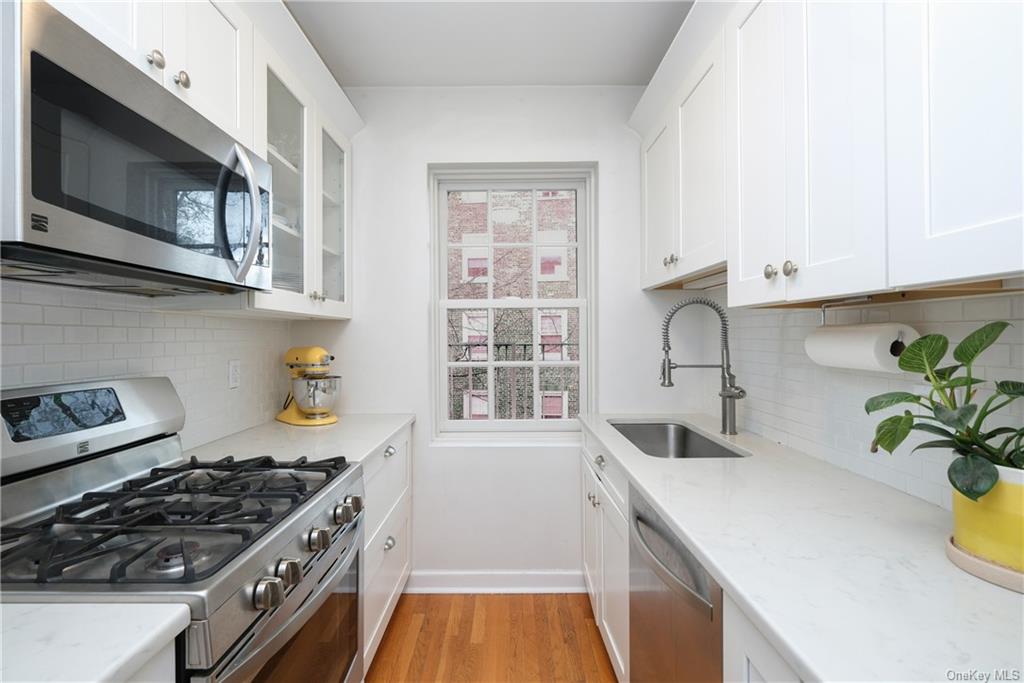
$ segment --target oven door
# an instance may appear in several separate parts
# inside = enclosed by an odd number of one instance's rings
[[[363,605],[359,587],[362,558],[363,533],[361,515],[358,521],[332,541],[332,545],[345,544],[341,553],[335,560],[321,560],[307,571],[303,582],[296,588],[301,590],[306,581],[315,585],[295,611],[289,616],[271,614],[269,623],[255,636],[226,658],[229,662],[211,678],[197,679],[222,683],[279,683],[283,681],[298,681],[322,683],[359,683],[363,677],[362,647],[360,641]]]
[[[92,257],[109,271],[112,262],[223,284],[230,291],[270,288],[270,252],[271,174],[269,166],[178,98],[43,2],[23,4],[21,178],[23,217],[17,236],[5,230],[3,239],[50,251],[38,261],[58,265],[60,254]]]

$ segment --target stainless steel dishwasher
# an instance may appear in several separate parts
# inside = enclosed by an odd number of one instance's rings
[[[719,682],[723,680],[722,661],[722,591],[720,587],[638,491],[629,486],[630,528],[630,680],[634,683],[663,682]]]

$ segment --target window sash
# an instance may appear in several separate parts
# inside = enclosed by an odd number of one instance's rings
[[[579,431],[578,423],[575,418],[543,419],[542,392],[540,386],[540,370],[544,367],[579,367],[579,411],[584,412],[590,404],[590,373],[588,297],[591,293],[589,240],[591,200],[589,183],[580,177],[588,174],[576,172],[571,180],[525,178],[521,180],[437,180],[433,185],[437,214],[433,240],[435,244],[435,297],[438,326],[433,362],[438,364],[436,371],[436,430],[447,435],[465,432],[501,432],[505,433]],[[534,201],[532,242],[494,242],[490,205],[488,200],[488,242],[448,243],[448,192],[503,191],[509,190],[530,191],[559,190],[576,190],[576,240],[560,242],[542,241],[538,238],[536,208],[538,199]],[[493,312],[489,312],[488,361],[448,361],[447,315],[450,310],[528,309],[532,311],[573,307],[578,310],[577,346],[579,360],[555,359],[546,360],[540,337],[540,314],[533,313],[532,345],[535,351],[532,361],[495,361]],[[447,299],[448,249],[464,247],[489,249],[487,288],[488,298],[493,296],[494,279],[493,248],[529,247],[533,249],[532,298]],[[487,368],[488,420],[452,420],[449,416],[449,368]],[[533,368],[533,419],[495,419],[495,399],[496,369],[504,367]],[[538,298],[539,283],[563,278],[541,274],[541,258],[549,249],[564,249],[566,256],[561,268],[567,270],[569,249],[576,249],[576,297],[566,299]],[[564,315],[561,332],[564,341],[566,322]],[[563,412],[568,408],[568,396],[563,399]]]

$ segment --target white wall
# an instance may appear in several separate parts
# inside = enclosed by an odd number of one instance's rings
[[[287,376],[280,359],[289,342],[288,323],[151,311],[151,299],[7,281],[0,282],[2,333],[2,388],[131,376],[168,376],[172,381],[186,408],[186,423],[181,435],[186,449],[271,420],[287,393]],[[228,360],[241,360],[241,385],[236,389],[228,389]]]
[[[915,375],[860,371],[822,367],[813,363],[804,352],[804,339],[820,322],[819,310],[777,310],[729,309],[733,365],[739,382],[748,392],[748,397],[738,403],[739,427],[950,509],[952,491],[945,473],[952,454],[935,448],[911,453],[914,446],[933,437],[915,434],[893,454],[868,452],[876,424],[885,416],[903,410],[905,406],[869,415],[862,408],[867,397],[889,391],[927,392],[923,380]],[[956,343],[986,322],[1008,319],[1013,325],[976,361],[974,376],[989,380],[1024,379],[1024,295],[1018,294],[851,308],[827,312],[828,324],[903,322],[924,334],[945,334],[951,341],[949,360]],[[1019,401],[998,418],[992,417],[991,426],[1024,424],[1024,401]],[[717,412],[716,386],[705,386],[703,412]],[[723,289],[714,296],[723,303],[726,295]],[[708,335],[718,326],[708,323]]]
[[[597,162],[598,287],[596,343],[599,349],[598,398],[601,411],[662,411],[687,409],[683,391],[659,388],[659,319],[676,294],[643,294],[640,289],[639,139],[625,125],[640,90],[636,88],[477,88],[349,89],[348,93],[367,124],[354,141],[354,319],[349,323],[299,322],[292,327],[294,343],[318,343],[336,352],[338,370],[343,376],[343,412],[415,412],[414,555],[411,589],[581,589],[578,448],[511,445],[456,446],[431,444],[429,326],[430,238],[428,164],[450,162]],[[700,357],[700,312],[688,312],[693,338],[689,354]],[[686,346],[677,332],[680,360],[687,357]],[[677,320],[677,331],[688,324]]]

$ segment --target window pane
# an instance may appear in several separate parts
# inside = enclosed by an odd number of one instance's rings
[[[498,367],[495,371],[495,419],[533,419],[533,367]]]
[[[533,249],[529,247],[507,247],[503,248],[495,247],[494,252],[494,298],[533,298]]]
[[[449,403],[449,418],[454,420],[487,419],[489,399],[487,387],[487,368],[478,368],[458,367],[449,369],[448,393]]]
[[[448,298],[455,299],[484,299],[488,297],[488,283],[490,279],[490,269],[489,249],[485,247],[468,247],[464,248],[450,248],[448,252],[448,284],[447,288]]]
[[[575,190],[537,190],[537,210],[538,232],[537,241],[544,243],[560,243],[577,241],[577,215],[576,194]]]
[[[538,298],[577,298],[577,249],[573,247],[563,247],[541,246],[538,250]]]
[[[486,243],[488,238],[487,231],[487,191],[462,192],[454,191],[448,193],[448,241],[453,244],[468,243]]]
[[[567,309],[540,309],[538,313],[538,323],[541,346],[540,353],[540,359],[550,361],[574,361],[579,360],[579,310],[574,308]]]
[[[541,398],[541,419],[568,419],[577,417],[579,412],[579,367],[541,367],[539,371],[539,379]]]
[[[448,360],[454,362],[484,362],[488,360],[488,312],[485,308],[478,310],[448,310]]]
[[[533,241],[532,234],[533,214],[532,191],[496,191],[491,193],[491,217],[495,242],[516,243],[529,243]]]
[[[529,309],[494,309],[494,353],[496,361],[533,361],[533,311]]]

